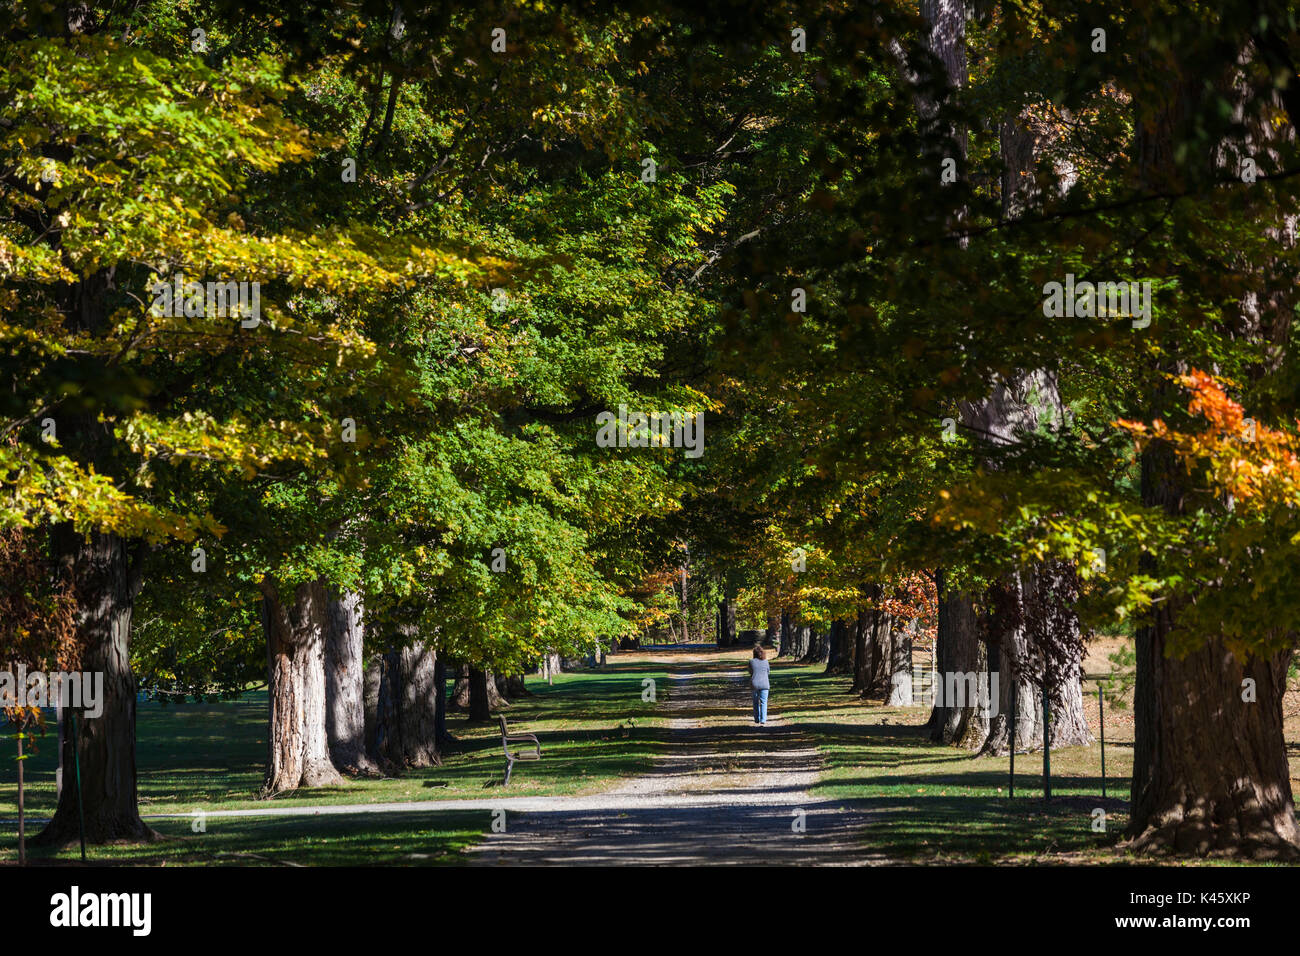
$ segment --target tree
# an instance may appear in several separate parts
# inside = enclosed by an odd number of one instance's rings
[[[304,234],[259,229],[256,179],[283,164],[305,161],[322,142],[288,121],[279,105],[290,87],[268,56],[209,65],[191,55],[188,36],[160,31],[131,42],[120,12],[22,4],[5,37],[15,57],[0,75],[5,97],[16,105],[3,126],[4,214],[12,223],[1,239],[0,265],[9,288],[3,301],[7,348],[4,430],[16,440],[2,450],[7,525],[51,528],[53,554],[74,574],[86,666],[104,671],[106,702],[102,717],[86,719],[79,745],[91,840],[136,839],[150,835],[136,811],[134,759],[135,682],[130,663],[130,629],[146,546],[225,531],[207,507],[211,478],[223,472],[254,476],[282,462],[319,463],[336,431],[310,413],[315,383],[301,375],[278,378],[300,387],[287,402],[263,401],[266,417],[250,414],[241,394],[212,376],[223,366],[244,370],[243,385],[275,365],[313,364],[334,370],[372,367],[373,352],[347,323],[303,314],[300,292],[346,299],[361,290],[398,286],[414,275],[455,272],[457,259],[408,242],[385,244],[364,229]],[[75,831],[75,808],[67,788],[43,838],[60,841]],[[309,672],[291,664],[293,635],[283,627],[284,675]],[[282,595],[276,594],[268,617],[284,623]],[[168,138],[157,137],[158,116],[168,116]],[[241,291],[235,306],[229,282]]]
[[[365,682],[363,608],[361,596],[354,591],[328,598],[325,637],[326,731],[331,759],[336,768],[347,774],[373,774],[379,769],[366,750],[364,683]]]

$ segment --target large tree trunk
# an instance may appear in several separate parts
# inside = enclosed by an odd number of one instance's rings
[[[498,689],[508,702],[532,694],[527,688],[524,674],[520,673],[497,678]],[[588,666],[593,667],[597,666],[599,659],[594,656]]]
[[[864,696],[887,698],[890,692],[892,641],[894,623],[892,615],[883,609],[872,609],[867,615],[869,664],[864,669],[864,686],[862,692]]]
[[[538,674],[541,679],[545,680],[549,685],[553,684],[553,680],[556,675],[562,672],[562,668],[563,662],[560,655],[552,653],[544,653],[541,659]]]
[[[102,712],[97,718],[86,717],[82,709],[75,709],[77,726],[75,754],[71,733],[65,735],[62,754],[63,767],[72,768],[80,760],[81,794],[87,843],[150,840],[158,835],[140,819],[137,803],[135,746],[136,684],[130,665],[129,646],[133,603],[141,585],[143,550],[137,547],[130,554],[127,543],[117,535],[92,533],[85,538],[67,525],[59,525],[52,534],[53,554],[71,572],[75,587],[78,636],[83,646],[82,671],[103,674]],[[77,786],[65,785],[61,789],[53,818],[33,841],[33,845],[61,845],[79,838]]]
[[[1134,837],[1134,849],[1192,854],[1231,853],[1261,859],[1296,859],[1300,854],[1300,833],[1297,829],[1284,734],[1282,701],[1291,652],[1241,661],[1215,639],[1181,660],[1165,656],[1164,647],[1174,623],[1171,614],[1161,611],[1151,627],[1140,629],[1138,640],[1138,683],[1135,704],[1136,735],[1130,835]],[[1242,702],[1243,679],[1254,679],[1257,700]]]
[[[890,645],[889,670],[889,695],[886,702],[888,706],[909,707],[913,705],[912,651],[912,640],[914,635],[919,632],[920,618],[911,620],[904,628],[894,628]]]
[[[998,677],[997,714],[990,719],[989,733],[980,752],[985,755],[1005,755],[1011,748],[1010,718],[1013,708],[1016,715],[1015,748],[1019,752],[1043,747],[1042,687],[1045,680],[1050,704],[1050,743],[1053,748],[1089,744],[1094,741],[1083,711],[1082,664],[1084,649],[1077,619],[1069,605],[1074,602],[1073,592],[1067,589],[1063,567],[1037,565],[1007,577],[1001,591],[990,591],[990,599],[1020,611],[992,614],[989,625],[989,670]]]
[[[790,643],[788,656],[797,662],[802,662],[809,653],[811,645],[811,628],[797,620],[792,620],[789,636]]]
[[[801,663],[818,664],[828,664],[830,649],[829,630],[819,627],[810,629],[809,638],[809,647],[807,653],[801,659]]]
[[[774,612],[767,613],[767,620],[763,640],[764,646],[776,646],[780,639],[781,633],[781,614]]]
[[[1003,757],[1011,748],[1011,713],[1015,712],[1015,748],[1018,752],[1043,748],[1043,682],[1047,682],[1050,711],[1050,739],[1053,749],[1093,743],[1093,737],[1083,712],[1083,642],[1079,635],[1079,623],[1070,607],[1073,597],[1063,597],[1062,568],[1036,565],[1008,577],[1001,599],[1023,610],[1023,620],[1017,613],[995,614],[989,624],[989,671],[997,675],[997,713],[989,722],[989,732],[980,753]]]
[[[470,706],[471,691],[470,686],[470,668],[466,665],[462,665],[458,670],[449,705],[453,710],[462,711],[467,711]]]
[[[1092,742],[1083,711],[1081,669],[1083,650],[1078,624],[1061,585],[1061,574],[1048,567],[1037,566],[1012,574],[985,595],[985,604],[991,608],[988,624],[990,684],[994,673],[998,678],[998,705],[981,752],[993,755],[1007,754],[1012,746],[1011,712],[1016,712],[1015,748],[1018,752],[1043,746],[1042,681],[1047,681],[1051,714],[1050,740],[1053,748]],[[1011,445],[1044,424],[1059,428],[1066,415],[1055,374],[1044,369],[1014,374],[1010,379],[996,384],[988,400],[961,405],[963,421],[991,444]],[[1000,125],[1000,150],[1004,165],[1002,185],[1002,214],[1007,221],[1020,217],[1035,194],[1034,180],[1035,139],[1020,116],[1012,116]],[[1041,636],[1036,643],[1026,632],[1026,626]]]
[[[262,792],[268,796],[294,789],[342,784],[343,779],[331,761],[326,730],[326,690],[324,649],[328,602],[323,582],[316,580],[297,585],[290,603],[286,605],[275,583],[268,577],[261,582],[263,623],[267,638],[268,656],[268,693],[270,712],[268,735],[268,763]]]
[[[385,765],[402,768],[419,768],[440,764],[437,718],[436,652],[417,639],[412,625],[402,625],[399,630],[403,645],[383,655],[374,665],[378,672],[378,692],[375,743],[378,755]]]
[[[363,672],[363,685],[365,724],[365,747],[367,755],[376,766],[380,766],[383,762],[379,752],[378,736],[381,719],[379,712],[380,689],[383,678],[383,655],[378,655],[366,662]]]
[[[935,702],[928,725],[932,741],[975,750],[980,748],[988,732],[987,709],[970,690],[972,682],[968,675],[975,675],[975,686],[986,669],[985,645],[980,641],[975,610],[968,595],[943,587],[940,573],[938,638],[936,651]],[[959,700],[955,692],[960,687],[965,698]]]
[[[469,720],[473,722],[485,722],[491,720],[491,700],[489,695],[490,673],[484,670],[471,667],[469,671]]]
[[[499,690],[497,680],[493,671],[487,671],[487,679],[486,688],[489,707],[493,710],[508,708],[511,704]]]
[[[335,767],[344,773],[370,775],[378,773],[379,768],[367,753],[365,719],[362,604],[361,596],[355,592],[345,592],[338,598],[328,600],[325,636],[326,726],[330,757]]]
[[[720,646],[730,647],[735,645],[737,641],[736,612],[735,597],[730,588],[725,591],[725,598],[720,605],[720,615],[722,627],[722,632],[719,642]]]
[[[1040,412],[1035,401],[1045,398],[1049,413],[1063,418],[1055,374],[1045,370],[1017,371],[1007,380],[996,381],[988,398],[957,404],[962,424],[981,440],[999,444],[1015,443],[1018,434],[1036,429]],[[946,602],[941,599],[938,679],[941,686],[954,674],[981,670],[988,653],[979,640],[972,602],[966,595],[952,594]],[[958,0],[922,0],[922,13],[931,25],[928,47],[944,65],[949,85],[956,89],[966,85],[965,8]],[[947,701],[931,715],[931,738],[969,748],[981,747],[990,727],[987,708],[954,707]],[[1008,169],[1003,181],[1003,216],[1009,220],[1019,215],[1026,197],[1020,185],[1033,182],[1022,167],[1033,159],[1032,143],[1027,143],[1016,123],[1002,125],[1002,157]],[[936,114],[935,103],[918,95],[918,111],[923,118]],[[963,158],[966,154],[966,130],[949,130],[958,141]],[[1071,727],[1082,714],[1081,708],[1068,716]]]
[[[848,620],[837,620],[832,623],[829,639],[829,648],[825,674],[829,675],[854,674],[857,629],[856,617]]]
[[[1047,659],[1047,685],[1050,708],[1049,740],[1053,748],[1090,744],[1095,740],[1088,727],[1083,707],[1082,664],[1086,650],[1073,606],[1077,599],[1077,590],[1065,582],[1074,576],[1073,567],[1056,563],[1037,563],[1024,571],[1032,599],[1026,617],[1035,636],[1033,640],[1044,648]]]
[[[780,617],[779,637],[777,657],[789,657],[791,649],[793,627],[790,614],[786,611],[782,611]]]
[[[859,609],[853,626],[854,638],[854,680],[851,690],[860,695],[865,693],[870,681],[873,664],[872,628],[871,613],[865,609]]]
[[[1031,655],[1025,627],[1014,613],[992,613],[989,625],[989,671],[998,677],[998,711],[990,720],[989,732],[981,751],[982,755],[999,756],[1008,754],[1012,746],[1012,715],[1015,715],[1014,746],[1017,753],[1040,748],[1043,743],[1041,697],[1037,683],[1041,662]],[[1012,608],[1024,608],[1023,592],[1025,574],[1018,572],[1008,576],[1004,583],[1005,599]],[[990,599],[996,602],[1000,595],[990,592]]]
[[[1286,651],[1265,657],[1252,655],[1243,659],[1226,648],[1217,634],[1199,635],[1196,648],[1178,659],[1169,655],[1170,640],[1179,627],[1180,605],[1166,601],[1154,614],[1150,624],[1138,630],[1136,646],[1135,738],[1129,834],[1137,850],[1196,854],[1221,853],[1268,859],[1300,858],[1300,832],[1296,823],[1284,733],[1282,701],[1295,633]],[[1141,113],[1134,149],[1143,187],[1153,191],[1206,172],[1179,166],[1179,142],[1201,121],[1204,76],[1176,76],[1163,88],[1164,102],[1134,101]],[[1288,341],[1295,300],[1293,283],[1272,279],[1269,257],[1251,253],[1258,275],[1245,277],[1245,287],[1258,286],[1242,298],[1236,334],[1281,345]],[[1184,514],[1194,484],[1166,442],[1149,443],[1142,454],[1142,501],[1174,515]],[[1274,126],[1266,118],[1242,113],[1248,96],[1240,74],[1214,78],[1236,102],[1234,119],[1247,127],[1246,153],[1260,163],[1262,175],[1281,168],[1275,139],[1292,136],[1298,100],[1293,89],[1283,92],[1289,114],[1291,123]],[[1294,216],[1277,216],[1274,208],[1262,228],[1277,244],[1278,258],[1294,244]],[[1277,42],[1272,24],[1265,21],[1264,35],[1242,40],[1243,61],[1267,53]],[[1157,393],[1151,417],[1162,416],[1173,401],[1166,390]],[[1254,680],[1255,702],[1242,701],[1244,679]],[[1212,174],[1232,176],[1221,155]],[[1168,363],[1162,371],[1183,371],[1179,363]],[[1143,556],[1148,568],[1157,556]],[[1280,626],[1291,633],[1290,621]]]

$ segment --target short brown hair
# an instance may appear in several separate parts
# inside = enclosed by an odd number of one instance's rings
[[[753,658],[765,659],[765,651],[763,647],[756,643],[754,647]]]

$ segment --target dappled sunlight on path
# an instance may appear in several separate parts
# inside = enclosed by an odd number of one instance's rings
[[[655,687],[658,702],[669,718],[668,747],[650,772],[577,804],[573,798],[550,798],[511,814],[508,799],[498,804],[507,810],[504,833],[492,833],[469,853],[480,864],[584,864],[841,863],[880,862],[860,844],[866,816],[847,802],[818,800],[808,794],[822,767],[813,739],[781,718],[779,697],[770,701],[768,725],[753,724],[745,654],[704,645],[642,652],[646,661],[668,672],[667,686]]]

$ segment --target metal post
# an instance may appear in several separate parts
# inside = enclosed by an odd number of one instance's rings
[[[1050,774],[1050,706],[1046,675],[1044,676],[1042,687],[1043,735],[1043,771],[1044,799],[1049,801],[1051,797]]]
[[[70,710],[69,715],[72,721],[72,744],[74,755],[75,779],[77,795],[80,846],[82,863],[86,861],[85,827],[84,822],[84,811],[82,797],[82,789],[80,772],[78,728],[75,711]]]
[[[1017,722],[1018,684],[1013,684],[1011,699],[1010,734],[1010,769],[1009,796],[1014,799],[1014,783],[1015,777],[1014,768],[1018,727]]]
[[[1101,747],[1101,762],[1102,794],[1104,800],[1106,797],[1105,744],[1104,725],[1104,699],[1102,683],[1099,679],[1098,685],[1099,720]]]
[[[61,675],[57,679],[58,692],[55,699],[56,715],[56,721],[58,732],[58,763],[55,776],[56,784],[56,802],[61,799],[63,780],[63,765],[64,756],[63,752],[65,736],[64,715],[62,704],[62,697],[63,679]]]
[[[24,760],[23,745],[25,721],[25,716],[17,724],[18,729],[17,738],[17,797],[19,865],[26,865],[25,840],[24,787]]]

